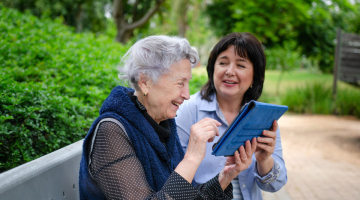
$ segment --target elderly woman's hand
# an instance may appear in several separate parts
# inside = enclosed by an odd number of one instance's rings
[[[194,176],[197,169],[205,156],[207,142],[213,141],[215,137],[219,135],[219,131],[217,127],[222,125],[218,121],[208,118],[204,118],[192,126],[187,149],[184,158],[178,165],[175,170],[175,171],[190,183],[192,182]]]
[[[276,133],[278,126],[277,122],[275,119],[273,122],[272,128],[268,131],[263,131],[263,135],[266,137],[258,137],[257,140],[258,144],[256,149],[255,151],[255,155],[257,162],[257,168],[260,176],[266,175],[272,168],[273,166],[273,160],[272,156],[271,156],[274,151],[276,143]]]
[[[212,142],[216,136],[220,135],[219,134],[218,126],[221,126],[221,123],[213,119],[208,118],[204,118],[195,124],[191,126],[191,132],[190,134],[189,141],[185,157],[190,157],[195,160],[199,161],[199,165],[203,159],[205,155],[206,151],[206,143],[208,142]]]
[[[219,181],[222,188],[224,190],[237,175],[242,171],[248,168],[252,162],[252,156],[256,148],[257,144],[256,138],[252,138],[251,144],[249,140],[245,142],[245,149],[242,145],[239,149],[239,151],[235,151],[234,156],[227,157],[226,160],[225,165],[222,171],[220,172],[219,177]]]

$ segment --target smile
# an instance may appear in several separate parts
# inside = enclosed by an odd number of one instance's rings
[[[224,81],[225,83],[230,84],[236,84],[236,82],[226,81]]]
[[[181,104],[174,102],[171,103],[175,105],[177,106],[180,106]]]

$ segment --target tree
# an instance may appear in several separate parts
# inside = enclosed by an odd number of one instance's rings
[[[262,0],[253,1],[249,0],[214,0],[212,4],[208,5],[206,12],[210,17],[210,25],[217,30],[217,35],[222,36],[233,31],[242,32],[250,32],[256,35],[267,48],[284,47],[285,42],[296,41],[294,48],[310,58],[317,60],[322,71],[327,72],[332,71],[332,66],[335,42],[336,28],[348,29],[349,14],[355,12],[354,6],[350,4],[347,0],[335,0],[331,1],[313,0],[301,0],[297,1],[287,0],[276,0],[272,1]]]
[[[175,0],[176,6],[176,15],[178,27],[178,35],[182,37],[185,37],[186,30],[188,25],[187,17],[187,13],[190,1],[191,0],[177,0],[176,2]]]
[[[134,29],[144,26],[154,14],[158,11],[160,7],[166,0],[137,0],[133,1],[113,0],[113,16],[116,24],[117,32],[116,41],[123,43],[126,43],[133,35]]]
[[[108,0],[0,0],[5,6],[17,9],[23,12],[27,11],[31,12],[34,16],[42,17],[43,15],[48,16],[53,19],[62,16],[64,24],[71,26],[75,28],[77,32],[83,31],[87,31],[98,32],[104,30],[107,22],[105,16],[104,6],[110,1]]]

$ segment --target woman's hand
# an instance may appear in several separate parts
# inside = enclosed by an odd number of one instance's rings
[[[184,158],[178,165],[175,170],[179,174],[190,183],[192,182],[194,176],[197,169],[205,156],[206,150],[206,146],[207,142],[212,142],[217,135],[218,137],[219,133],[218,126],[221,126],[221,123],[213,119],[208,118],[204,118],[192,126],[187,149]]]
[[[185,157],[188,156],[192,157],[200,162],[202,161],[205,156],[206,150],[206,143],[208,142],[212,142],[216,136],[220,135],[219,134],[218,126],[221,126],[221,123],[213,119],[208,118],[204,118],[195,124],[191,126],[191,130],[190,134],[189,141]]]
[[[258,165],[257,163],[257,168],[260,176],[263,176],[267,174],[272,169],[273,165],[273,159],[271,155],[273,154],[275,148],[276,142],[276,133],[278,126],[277,122],[275,119],[273,122],[272,128],[268,131],[264,130],[262,134],[266,137],[258,137],[257,140],[258,144],[256,149],[255,151],[255,155]]]
[[[235,151],[234,156],[227,157],[226,160],[225,165],[222,171],[220,172],[219,177],[219,181],[221,186],[224,191],[226,188],[235,177],[242,171],[248,168],[252,162],[252,156],[256,148],[257,144],[256,138],[252,138],[251,144],[249,140],[245,142],[245,149],[242,145],[239,149],[239,151]]]

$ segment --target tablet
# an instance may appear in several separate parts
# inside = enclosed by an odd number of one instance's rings
[[[252,138],[262,136],[263,130],[268,130],[271,128],[273,120],[277,120],[288,110],[288,106],[271,104],[259,102],[253,100],[244,106],[236,117],[225,132],[218,141],[218,142],[213,145],[213,150],[212,155],[219,156],[233,156],[235,151],[248,140],[252,141]]]

